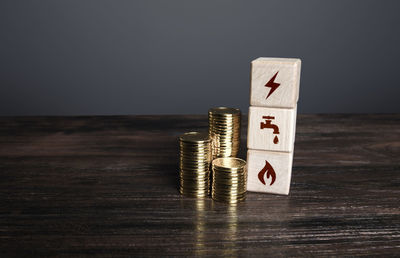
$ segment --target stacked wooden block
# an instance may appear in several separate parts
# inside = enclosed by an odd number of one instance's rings
[[[289,195],[295,137],[297,105],[299,90],[301,63],[301,59],[275,58],[259,58],[251,62],[251,76],[249,118],[248,124],[247,161],[248,176],[247,187],[248,191],[260,192]]]

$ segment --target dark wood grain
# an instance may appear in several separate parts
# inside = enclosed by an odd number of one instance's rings
[[[187,131],[207,129],[207,116],[123,116],[101,117],[0,117],[0,256],[79,256],[86,255],[109,256],[174,256],[178,255],[243,256],[255,255],[266,256],[350,256],[358,255],[395,256],[400,254],[400,114],[384,115],[300,115],[298,119],[293,174],[290,196],[249,193],[246,201],[237,206],[231,206],[208,199],[202,200],[181,197],[177,190],[177,136]],[[242,130],[241,158],[245,157],[246,130]],[[247,126],[244,118],[243,129]]]

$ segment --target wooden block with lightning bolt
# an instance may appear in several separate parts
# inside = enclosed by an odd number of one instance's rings
[[[299,95],[300,72],[301,66],[301,59],[281,58],[269,58],[261,57],[251,62],[251,75],[250,98],[250,106],[256,106],[286,108],[292,109],[296,107]]]
[[[248,130],[247,145],[248,149],[267,150],[273,151],[292,152],[294,148],[297,108],[292,109],[274,108],[260,107],[250,106],[249,111]]]
[[[247,191],[270,193],[288,195],[290,187],[292,166],[293,152],[289,153],[255,150],[248,150],[247,155],[247,168],[248,172]]]

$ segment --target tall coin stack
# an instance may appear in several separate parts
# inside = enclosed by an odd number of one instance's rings
[[[179,139],[180,151],[180,193],[187,196],[194,197],[206,197],[209,195],[210,187],[210,166],[212,153],[211,148],[211,139],[207,133],[189,132],[181,135]]]
[[[239,151],[240,143],[241,119],[241,114],[240,110],[235,108],[222,107],[210,108],[208,112],[209,126],[209,134],[212,139],[213,158],[222,157],[236,157]]]
[[[245,199],[246,197],[247,176],[246,167],[246,163],[243,159],[229,157],[227,158],[218,158],[212,161],[212,198],[217,201],[232,203],[236,203]]]

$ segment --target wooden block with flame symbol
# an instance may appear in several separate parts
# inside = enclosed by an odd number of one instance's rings
[[[247,166],[248,174],[247,191],[270,193],[288,195],[290,187],[292,166],[293,152],[289,153],[267,151],[253,150],[249,149],[247,153]]]

